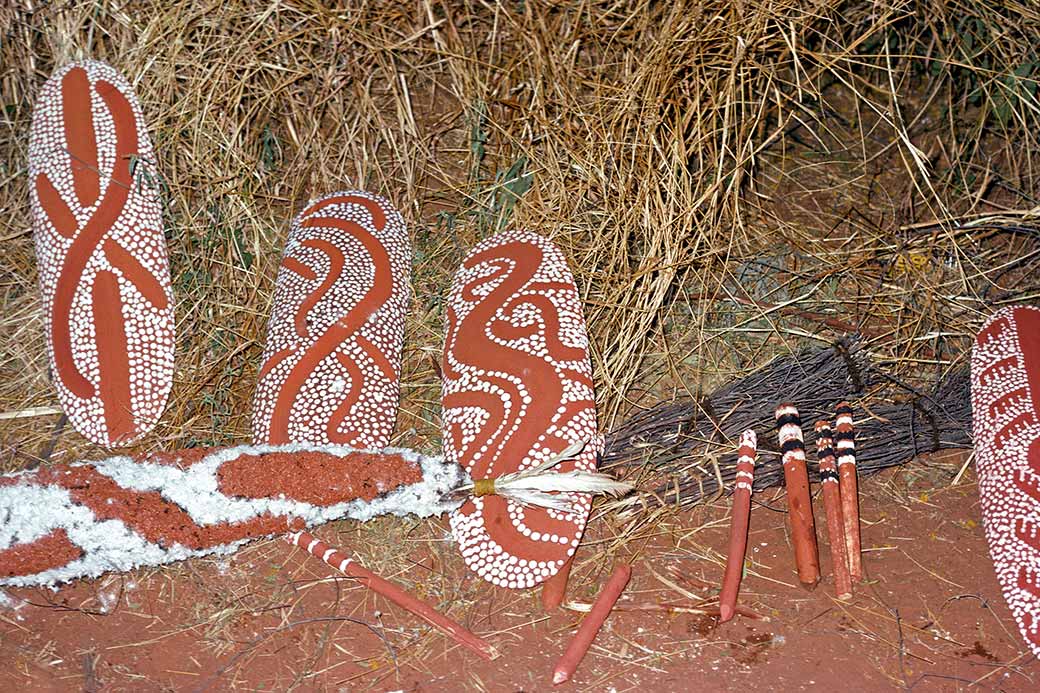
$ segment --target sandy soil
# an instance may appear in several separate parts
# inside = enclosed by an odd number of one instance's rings
[[[710,614],[681,612],[717,594],[728,527],[726,500],[666,517],[610,557],[613,533],[621,525],[615,517],[597,520],[572,578],[570,599],[588,604],[610,572],[612,559],[633,561],[633,582],[572,681],[560,690],[740,691],[745,690],[1038,690],[1040,665],[1024,645],[1001,596],[986,550],[972,473],[952,486],[950,467],[920,461],[862,483],[866,581],[849,604],[834,600],[820,498],[816,500],[825,580],[811,593],[798,586],[785,526],[782,491],[758,494],[752,516],[751,563],[741,591],[741,604],[763,618],[740,617],[720,627]],[[346,523],[321,528],[317,534],[345,546],[366,547],[361,555],[385,576],[411,586],[497,646],[504,656],[489,664],[348,580],[331,578],[329,568],[278,540],[257,543],[233,556],[75,583],[56,590],[11,588],[0,614],[0,690],[112,691],[201,690],[548,691],[552,668],[582,616],[572,608],[544,614],[536,592],[513,593],[496,589],[468,575],[448,541],[446,520],[416,525],[389,521],[361,527]]]

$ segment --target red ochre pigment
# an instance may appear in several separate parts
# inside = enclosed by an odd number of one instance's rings
[[[9,577],[40,572],[62,566],[81,557],[83,552],[69,540],[65,530],[57,529],[31,543],[15,545],[0,552],[0,577]]]
[[[323,506],[356,499],[369,501],[402,485],[416,483],[422,480],[421,470],[417,464],[408,462],[396,454],[355,453],[343,457],[315,452],[273,453],[257,456],[244,455],[223,464],[217,473],[221,491],[229,495],[256,498],[268,498],[282,495],[297,500]]]

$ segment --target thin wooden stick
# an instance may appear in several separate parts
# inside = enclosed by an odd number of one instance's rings
[[[851,578],[855,582],[862,582],[864,575],[862,565],[857,473],[855,450],[855,435],[851,404],[842,401],[836,407],[836,426],[834,435],[844,527],[844,533]]]
[[[613,608],[614,612],[658,611],[673,614],[686,613],[707,615],[717,617],[719,616],[719,608],[708,605],[708,601],[691,604],[676,602],[654,602],[615,604]],[[736,613],[751,619],[769,623],[771,619],[743,606],[737,605],[735,609]],[[591,603],[585,602],[567,601],[561,606],[565,609],[581,613],[588,613],[592,607]]]
[[[64,413],[60,407],[33,407],[25,409],[5,412],[0,412],[0,420],[27,418],[54,415]]]
[[[757,446],[757,438],[753,430],[747,430],[742,433],[738,454],[735,489],[733,495],[733,505],[730,536],[725,573],[720,598],[720,622],[726,622],[734,616],[746,552],[749,524],[750,502],[754,477],[754,469]]]
[[[839,599],[844,600],[851,599],[853,593],[845,541],[843,517],[839,487],[839,479],[834,454],[831,424],[827,421],[817,421],[815,427],[820,475],[827,520],[828,534],[834,573],[836,594]]]
[[[544,582],[542,586],[541,597],[542,608],[548,611],[554,610],[560,607],[564,600],[571,566],[573,559],[564,563],[557,573]]]
[[[803,586],[810,590],[814,589],[820,578],[818,549],[810,494],[800,416],[794,404],[786,403],[780,405],[774,412],[779,431],[779,442],[781,447],[791,529],[799,579]]]
[[[306,531],[297,531],[286,535],[286,541],[302,548],[348,577],[356,579],[366,587],[390,600],[402,608],[421,618],[450,637],[459,644],[467,647],[483,658],[489,660],[496,658],[499,654],[493,646],[456,622],[440,613],[424,602],[409,594],[395,585],[364,568],[352,559],[326,544]]]
[[[576,634],[553,671],[553,686],[568,681],[584,657],[604,622],[631,578],[632,569],[630,565],[622,564],[616,568],[588,614],[582,622]]]

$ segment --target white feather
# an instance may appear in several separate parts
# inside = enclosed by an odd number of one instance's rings
[[[607,474],[578,470],[562,472],[551,471],[562,462],[580,454],[587,444],[583,441],[570,445],[564,450],[530,469],[503,475],[494,480],[495,494],[527,506],[537,506],[565,512],[574,512],[574,499],[569,493],[607,494],[617,497],[631,490],[633,485],[618,481]],[[475,487],[471,481],[452,490],[455,495],[467,494]]]
[[[560,512],[573,514],[576,509],[571,499],[563,496],[549,494],[536,491],[529,491],[521,490],[513,493],[503,494],[497,494],[528,507],[540,507],[555,510]]]
[[[611,476],[601,473],[575,470],[568,472],[544,472],[507,480],[503,478],[495,481],[495,491],[501,496],[507,492],[525,490],[545,492],[568,492],[619,495],[631,490],[632,486],[626,483],[617,481]]]

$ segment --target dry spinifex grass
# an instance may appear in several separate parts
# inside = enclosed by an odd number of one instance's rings
[[[364,2],[334,10],[313,2],[180,1],[55,5],[19,0],[0,9],[0,95],[4,108],[0,155],[0,414],[57,405],[47,372],[29,224],[26,152],[33,97],[53,67],[76,57],[104,58],[124,72],[138,91],[158,151],[178,319],[178,368],[171,403],[149,448],[247,439],[249,405],[280,248],[290,218],[309,198],[336,188],[360,187],[389,196],[406,215],[415,245],[414,298],[408,323],[400,441],[436,450],[439,388],[428,358],[441,347],[441,301],[459,259],[478,239],[512,224],[548,233],[566,252],[584,296],[593,345],[602,427],[611,429],[632,409],[684,392],[702,392],[807,343],[831,340],[847,327],[864,332],[868,351],[907,378],[928,382],[964,358],[971,333],[992,306],[1037,297],[1037,147],[1040,12],[1027,2],[778,0],[652,2]],[[98,453],[50,414],[0,419],[3,470],[25,466],[54,444],[54,458]]]
[[[400,429],[435,447],[438,386],[424,354],[440,348],[440,300],[460,256],[478,239],[509,224],[530,226],[553,236],[568,254],[586,298],[604,427],[612,427],[633,401],[651,402],[678,388],[697,390],[744,371],[806,339],[829,338],[844,324],[866,330],[874,351],[907,364],[948,362],[964,352],[965,337],[990,305],[1035,294],[1035,281],[1009,283],[1034,269],[1034,241],[1007,228],[1033,229],[1037,54],[1032,41],[1040,14],[1016,3],[702,2],[667,7],[652,3],[520,4],[422,2],[405,7],[375,3],[334,11],[309,3],[277,3],[259,12],[253,3],[144,3],[35,8],[28,2],[3,10],[4,180],[2,366],[0,409],[9,412],[52,405],[37,306],[24,169],[32,99],[47,73],[67,59],[91,56],[113,62],[135,83],[152,129],[165,186],[167,230],[178,306],[178,375],[173,400],[152,446],[242,439],[277,259],[288,219],[308,198],[337,187],[359,186],[390,196],[410,221],[416,246],[415,297],[408,333],[407,391]],[[8,468],[45,446],[56,416],[3,420]],[[58,450],[78,453],[83,446],[75,435],[61,435]],[[831,322],[785,317],[789,306]]]

